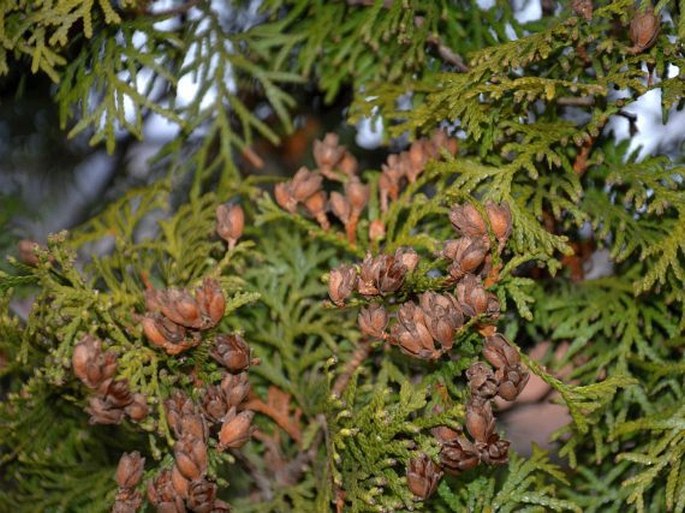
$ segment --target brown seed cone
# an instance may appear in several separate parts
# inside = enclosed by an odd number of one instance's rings
[[[399,196],[400,186],[404,173],[399,158],[395,155],[390,155],[387,160],[387,164],[382,164],[381,167],[382,172],[379,178],[379,188],[381,192],[385,192],[390,199],[396,201]],[[387,210],[387,206],[383,211]]]
[[[448,293],[442,294],[438,294],[429,290],[419,296],[420,305],[424,315],[426,327],[433,338],[440,343],[443,351],[449,351],[453,345],[453,339],[456,331],[463,326],[464,318],[461,308],[455,297]]]
[[[382,168],[384,172],[379,178],[378,182],[380,205],[382,214],[383,213],[387,212],[389,207],[389,200],[391,196],[391,192],[396,185],[393,183],[385,172],[386,167],[383,163]]]
[[[323,140],[315,140],[313,143],[313,155],[315,162],[320,170],[331,171],[340,161],[343,157],[346,151],[344,147],[339,145],[339,138],[337,134],[333,133],[327,133]]]
[[[147,404],[147,400],[145,395],[141,393],[136,393],[132,395],[132,402],[125,407],[125,412],[129,417],[132,421],[138,422],[142,420],[148,415],[149,409]]]
[[[239,238],[242,236],[244,228],[244,212],[240,205],[234,204],[220,204],[216,210],[216,233],[229,244],[229,247],[233,247]]]
[[[571,0],[571,7],[575,14],[581,17],[587,21],[591,21],[593,14],[593,7],[592,0]]]
[[[351,265],[342,265],[330,271],[329,275],[328,290],[329,296],[336,306],[342,306],[344,302],[350,295],[354,289],[357,278],[356,270]]]
[[[189,437],[194,439],[206,441],[208,437],[208,428],[204,419],[200,413],[196,413],[193,415],[187,415],[180,419],[180,429],[183,437]]]
[[[483,354],[487,361],[493,365],[497,369],[501,369],[507,367],[514,367],[520,363],[520,356],[515,348],[511,346],[504,336],[498,332],[493,335],[486,337],[483,349]]]
[[[228,335],[220,334],[216,336],[212,351],[210,352],[211,356],[226,368],[231,373],[239,373],[249,368],[251,361],[250,348],[243,338],[237,334]]]
[[[488,292],[487,295],[487,304],[486,308],[485,313],[492,321],[498,318],[500,313],[500,303],[498,297],[494,293]]]
[[[321,175],[310,171],[305,167],[301,167],[296,173],[290,183],[290,190],[293,197],[297,202],[303,202],[308,198],[321,189],[323,178]]]
[[[90,397],[88,406],[85,411],[90,414],[89,424],[120,424],[123,419],[124,414],[124,410],[113,406],[100,397],[94,396]]]
[[[480,455],[478,450],[475,445],[464,436],[461,435],[443,443],[439,456],[441,465],[444,471],[452,475],[458,475],[463,472],[476,467],[480,461]]]
[[[239,448],[246,444],[250,439],[253,431],[251,424],[254,417],[254,412],[250,410],[244,410],[236,415],[235,408],[231,408],[225,418],[222,427],[219,433],[219,449],[223,450],[227,448]]]
[[[457,284],[456,291],[457,300],[463,312],[470,317],[474,317],[483,314],[487,312],[490,298],[478,278],[474,275],[468,274]]]
[[[475,362],[467,369],[466,374],[469,384],[471,394],[479,399],[486,400],[492,399],[497,393],[498,387],[498,382],[491,368],[481,362]]]
[[[495,420],[490,402],[474,397],[473,396],[467,405],[466,412],[466,428],[470,435],[478,442],[485,442],[494,434],[495,426]]]
[[[295,213],[297,209],[297,201],[292,194],[292,190],[289,182],[283,182],[275,185],[274,190],[274,196],[278,205],[285,210],[291,213]]]
[[[201,317],[200,329],[209,329],[215,326],[219,323],[225,312],[225,308],[226,302],[225,297],[218,281],[211,278],[205,278],[202,285],[198,288],[195,294]]]
[[[374,338],[383,339],[385,335],[385,330],[388,323],[388,313],[382,305],[376,304],[372,304],[360,311],[358,318],[358,324],[362,333]]]
[[[336,191],[331,193],[329,203],[332,212],[339,220],[345,224],[347,224],[350,218],[350,214],[351,210],[350,204],[347,198],[338,192]]]
[[[447,150],[452,156],[456,155],[458,148],[458,139],[451,137],[442,129],[437,129],[434,133],[431,139],[431,141],[436,149],[443,148]],[[439,153],[435,156],[439,156]]]
[[[159,292],[158,299],[161,313],[167,318],[175,323],[188,328],[200,329],[202,323],[200,308],[195,298],[191,296],[189,292],[183,289],[170,288]]]
[[[378,295],[379,291],[376,284],[375,274],[376,270],[377,260],[369,253],[367,253],[360,267],[359,277],[357,281],[357,289],[359,293],[365,296],[371,296]],[[330,285],[329,287],[329,296],[330,294]]]
[[[194,403],[185,393],[177,389],[172,392],[170,397],[164,401],[167,423],[174,433],[176,439],[180,439],[183,435],[182,430],[182,419],[195,416],[197,413]]]
[[[442,352],[435,347],[433,338],[425,323],[425,317],[421,309],[412,301],[408,301],[401,306],[398,311],[398,322],[391,327],[390,343],[397,344],[404,353],[416,358],[432,360],[440,357]]]
[[[190,481],[186,478],[182,474],[177,465],[174,465],[171,472],[171,481],[175,492],[181,497],[185,499],[188,497],[188,490],[190,485]]]
[[[432,429],[431,428],[431,432],[436,439],[442,444],[444,444],[459,437],[462,433],[446,426],[439,426]]]
[[[206,389],[202,398],[202,410],[205,416],[210,422],[215,423],[220,422],[226,414],[229,408],[222,390],[217,386],[209,386]]]
[[[216,499],[217,489],[217,485],[204,479],[200,479],[190,483],[190,486],[188,492],[188,507],[195,513],[213,513],[214,509],[214,504]]]
[[[420,173],[424,168],[431,155],[431,151],[430,147],[432,143],[424,139],[414,141],[410,146],[408,152],[409,161],[411,165],[412,173],[406,177],[410,182],[414,182]]]
[[[635,54],[640,53],[654,45],[660,30],[660,19],[654,12],[653,8],[651,7],[642,12],[636,12],[630,24],[629,35],[633,45],[628,52]]]
[[[410,273],[415,270],[419,262],[420,258],[417,252],[413,248],[407,247],[401,247],[396,250],[394,255],[394,259],[406,268],[406,272]]]
[[[362,184],[358,177],[354,177],[345,184],[346,196],[349,202],[352,214],[358,216],[363,210],[368,202],[369,198],[369,187]]]
[[[159,313],[148,313],[142,320],[143,330],[149,341],[161,348],[173,347],[175,345],[181,345],[185,342],[186,332],[184,327],[172,321]]]
[[[72,365],[75,375],[88,387],[92,389],[96,389],[101,386],[103,382],[112,378],[116,372],[117,366],[117,358],[116,354],[110,351],[103,353],[101,348],[102,342],[91,335],[85,335],[79,343],[74,348],[72,359]]]
[[[139,509],[141,507],[143,498],[141,494],[138,490],[127,488],[123,488],[118,491],[115,497],[115,501],[111,510],[111,513],[136,513]]]
[[[528,382],[530,375],[520,363],[513,366],[508,366],[497,370],[495,376],[499,384],[497,394],[502,398],[508,401],[514,401],[523,390]]]
[[[463,236],[475,239],[487,239],[487,226],[485,221],[478,210],[470,203],[453,206],[449,213],[449,218],[456,230],[460,232]]]
[[[486,464],[491,465],[501,465],[507,463],[508,459],[508,450],[510,445],[509,441],[499,438],[498,434],[493,434],[487,441],[487,443],[477,443],[481,460]]]
[[[340,161],[337,166],[344,174],[351,177],[357,174],[358,168],[358,162],[355,156],[348,151],[345,151],[343,157]]]
[[[103,354],[101,354],[97,361],[87,367],[87,380],[86,384],[93,388],[100,388],[102,384],[113,378],[117,368],[117,355],[110,351],[108,351]]]
[[[380,255],[375,259],[374,268],[374,280],[376,287],[382,295],[392,294],[401,288],[408,270],[401,260],[389,255]]]
[[[435,464],[430,457],[422,453],[419,457],[410,460],[406,471],[407,481],[407,485],[410,491],[422,500],[429,498],[435,492],[443,474],[438,465]]]
[[[248,380],[248,376],[247,371],[236,375],[228,374],[223,377],[220,386],[226,400],[228,408],[237,407],[246,399],[251,389],[251,386]]]
[[[128,380],[125,379],[121,380],[110,380],[101,386],[99,390],[107,404],[115,408],[123,409],[125,407],[129,405],[133,402],[133,396],[130,391],[128,385]]]
[[[186,513],[186,508],[182,497],[175,491],[172,481],[172,471],[169,469],[164,469],[152,480],[148,484],[147,491],[147,495],[150,502],[156,508],[159,513]]]
[[[417,338],[425,349],[435,350],[433,338],[426,324],[425,314],[418,305],[412,301],[408,301],[400,306],[397,313],[398,321],[406,328],[410,331],[416,334]]]
[[[26,265],[34,267],[39,264],[39,260],[36,254],[36,250],[40,247],[38,243],[32,240],[28,239],[22,239],[17,243],[18,255],[19,261]]]
[[[320,190],[306,198],[303,203],[308,212],[313,216],[324,230],[328,230],[330,227],[330,223],[326,215],[326,209],[328,201],[326,191]]]
[[[130,453],[123,453],[119,461],[116,473],[116,479],[117,483],[120,488],[135,488],[140,482],[143,473],[145,458],[142,458],[138,451],[134,451]]]
[[[203,439],[185,435],[182,439],[177,441],[174,447],[175,463],[183,477],[191,481],[200,478],[206,473],[207,467],[207,447]]]
[[[498,205],[492,202],[486,202],[486,210],[494,235],[498,240],[501,248],[503,247],[511,233],[512,229],[512,215],[509,205],[505,203]]]
[[[440,154],[439,149],[442,148],[446,149],[451,155],[456,155],[459,148],[459,141],[453,137],[451,137],[443,130],[439,129],[432,133],[431,141],[435,149],[435,153],[432,157],[438,157]]]
[[[475,239],[467,237],[463,237],[459,239],[446,241],[443,249],[440,255],[452,261],[448,271],[455,280],[459,280],[469,273],[473,273],[483,264],[488,252],[488,247],[483,243],[482,239]]]

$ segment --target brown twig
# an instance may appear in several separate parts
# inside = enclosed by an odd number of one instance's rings
[[[438,35],[430,35],[425,42],[436,47],[438,53],[443,60],[449,64],[453,65],[457,70],[464,73],[469,71],[468,67],[461,56],[448,47]]]
[[[348,384],[352,376],[369,355],[371,351],[371,342],[367,339],[361,339],[353,353],[351,358],[347,363],[343,371],[336,379],[332,388],[332,394],[336,397],[340,397],[340,396]]]
[[[269,417],[295,441],[299,445],[301,441],[301,432],[299,426],[294,423],[289,417],[276,409],[271,405],[266,403],[258,398],[252,398],[244,404],[244,409],[251,410],[261,413]]]
[[[583,107],[592,106],[596,99],[592,96],[583,96],[581,97],[560,97],[556,99],[556,104],[564,106],[578,106]]]

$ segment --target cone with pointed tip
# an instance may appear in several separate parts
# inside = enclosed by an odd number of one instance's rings
[[[323,174],[330,173],[342,159],[345,154],[345,148],[339,145],[339,138],[337,134],[329,132],[325,136],[323,140],[315,140],[313,143],[313,158],[319,169]]]
[[[213,513],[217,492],[217,485],[205,479],[200,479],[190,483],[188,494],[188,500],[187,502],[189,509],[195,513]]]
[[[103,353],[101,348],[102,342],[91,335],[85,335],[79,343],[75,346],[72,358],[72,367],[76,376],[88,387],[92,389],[97,389],[105,382],[113,377],[117,368],[117,357],[115,353],[108,351]]]
[[[421,454],[420,456],[409,461],[406,472],[407,480],[407,486],[412,493],[422,500],[426,500],[435,492],[443,474],[439,467],[435,464],[429,456],[425,454]]]
[[[246,410],[236,414],[234,407],[227,414],[219,434],[219,449],[223,450],[227,448],[239,448],[246,444],[250,439],[252,434],[253,429],[251,425],[254,417],[254,412],[250,410]]]
[[[466,374],[468,381],[471,394],[483,400],[490,400],[497,394],[498,388],[498,382],[491,368],[481,362],[475,362],[467,369]]]
[[[449,439],[443,443],[439,454],[441,466],[446,473],[453,475],[458,475],[465,471],[475,468],[480,462],[480,454],[475,445],[462,435],[458,435],[457,437]]]
[[[328,291],[330,299],[338,306],[342,306],[344,302],[350,295],[354,289],[357,279],[357,275],[354,267],[347,265],[342,265],[334,269],[329,273]]]
[[[493,435],[495,427],[495,420],[490,402],[472,397],[467,405],[466,412],[466,427],[469,433],[476,441],[485,442]]]
[[[190,481],[201,478],[206,473],[208,461],[207,458],[207,447],[203,439],[198,438],[188,435],[186,435],[174,445],[175,464],[183,477]]]
[[[224,315],[226,302],[223,292],[219,283],[216,279],[209,278],[205,278],[201,286],[196,290],[195,295],[199,309],[201,320],[200,329],[208,329],[212,328],[218,324]]]
[[[216,337],[213,349],[210,353],[213,358],[222,365],[230,372],[236,374],[248,369],[251,363],[250,348],[243,338],[237,334],[228,335],[219,333]]]
[[[290,191],[294,199],[298,202],[303,202],[311,196],[321,189],[323,178],[321,175],[310,171],[305,167],[301,167],[295,174],[290,182]]]
[[[216,210],[216,231],[219,236],[228,243],[229,250],[233,248],[243,233],[244,225],[244,212],[240,205],[234,204],[220,204]]]
[[[643,11],[636,12],[630,24],[629,35],[633,45],[628,52],[634,54],[640,53],[654,45],[660,30],[660,21],[658,17],[654,12],[653,6]]]
[[[186,508],[182,497],[175,489],[172,480],[172,471],[169,469],[164,469],[151,481],[148,483],[147,492],[148,499],[152,505],[156,507],[158,512],[171,513],[186,513]]]
[[[376,304],[372,304],[367,307],[362,309],[358,317],[358,323],[361,332],[374,338],[383,339],[385,336],[385,329],[388,323],[388,313],[382,305]]]
[[[119,461],[116,473],[116,481],[120,488],[135,488],[141,481],[145,460],[137,450],[130,453],[123,453]]]

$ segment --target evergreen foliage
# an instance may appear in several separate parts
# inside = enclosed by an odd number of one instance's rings
[[[647,93],[659,91],[664,121],[683,107],[683,1],[541,2],[543,17],[523,24],[509,2],[499,0],[486,9],[471,1],[307,0],[157,2],[60,0],[33,2],[14,0],[0,6],[0,75],[28,81],[35,73],[50,78],[64,133],[115,154],[128,136],[145,141],[151,115],[173,125],[178,132],[151,161],[157,177],[92,210],[87,221],[8,258],[0,267],[0,511],[229,511],[261,512],[520,511],[685,512],[685,366],[682,361],[685,319],[685,173],[679,151],[641,156],[609,131],[617,122],[637,126],[627,107]],[[299,125],[299,112],[323,106],[343,104],[346,121],[379,118],[384,126],[383,160],[344,147],[334,134],[312,144],[313,170],[283,169],[288,179],[259,176],[262,149],[279,143]],[[500,411],[525,388],[530,372],[570,414],[549,452],[534,445],[528,457],[510,448]],[[556,358],[531,356],[542,341],[565,352]],[[8,223],[19,206],[2,195],[0,221]],[[21,316],[17,303],[30,296],[30,314]],[[197,90],[189,101],[180,93],[190,81]],[[0,248],[15,242],[8,231],[0,234]],[[139,473],[125,458],[145,457]]]

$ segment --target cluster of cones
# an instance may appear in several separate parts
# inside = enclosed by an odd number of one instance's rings
[[[410,356],[433,361],[451,350],[455,335],[469,318],[477,318],[481,324],[491,325],[499,315],[500,305],[496,296],[485,289],[483,278],[493,275],[492,251],[501,252],[511,231],[511,215],[507,206],[488,203],[485,208],[487,221],[472,204],[456,205],[450,212],[450,220],[463,237],[446,241],[439,255],[450,262],[448,269],[450,283],[454,285],[454,293],[427,291],[417,296],[418,302],[411,300],[403,302],[392,316],[382,304],[374,303],[362,309],[358,319],[360,330],[368,336],[389,341]],[[331,271],[329,278],[329,296],[335,305],[340,306],[355,292],[367,299],[396,293],[403,285],[406,275],[415,269],[419,261],[419,255],[411,248],[400,248],[392,255],[367,256],[360,265],[342,265]],[[491,244],[488,226],[490,226],[497,243]]]
[[[201,332],[214,328],[224,315],[226,301],[217,279],[205,278],[201,286],[196,289],[193,294],[185,288],[171,288],[159,291],[149,283],[145,292],[145,297],[147,312],[141,321],[145,335],[152,344],[163,349],[170,355],[176,355],[198,345],[202,341]],[[239,205],[226,203],[218,206],[216,210],[216,233],[227,243],[229,251],[234,248],[244,229],[244,212]]]
[[[316,140],[313,145],[313,154],[317,169],[312,171],[304,167],[300,168],[291,180],[276,185],[274,195],[278,204],[288,212],[295,213],[300,205],[314,218],[325,231],[331,228],[328,212],[332,213],[343,224],[349,242],[355,243],[357,234],[357,227],[363,210],[369,202],[370,190],[369,186],[363,183],[358,175],[358,164],[356,159],[345,147],[340,145],[337,134],[328,133],[323,140]],[[424,170],[427,162],[440,157],[442,148],[454,155],[458,149],[456,139],[449,138],[445,132],[439,130],[430,138],[420,139],[411,144],[408,150],[389,156],[386,163],[382,165],[382,171],[378,184],[380,206],[383,213],[387,211],[391,200],[396,201],[404,184],[414,182]],[[373,241],[384,237],[385,229],[381,219],[371,220],[369,227],[369,236]],[[329,197],[324,188],[324,178],[342,184],[342,192],[332,191]]]
[[[164,402],[167,423],[175,437],[174,452],[174,467],[162,470],[148,485],[148,499],[160,512],[181,513],[188,511],[199,513],[221,513],[230,511],[230,506],[217,498],[217,484],[207,478],[209,437],[213,432],[217,432],[218,450],[238,449],[248,442],[253,430],[252,423],[254,412],[244,408],[250,389],[247,372],[251,362],[249,345],[238,335],[219,335],[210,354],[228,370],[219,385],[209,385],[203,392],[200,406],[196,405],[186,394],[179,390],[174,391],[169,399]]]
[[[471,204],[457,205],[450,210],[449,219],[461,237],[445,242],[438,256],[448,262],[445,283],[454,288],[452,292],[427,291],[418,295],[416,300],[403,300],[391,315],[383,304],[376,302],[361,309],[358,320],[361,332],[372,338],[387,340],[407,354],[420,359],[435,360],[451,350],[456,336],[469,318],[475,321],[475,327],[485,338],[483,354],[494,370],[483,362],[474,363],[466,372],[471,396],[466,408],[466,433],[446,427],[437,428],[432,431],[440,446],[439,464],[423,453],[410,461],[407,470],[407,486],[416,496],[425,499],[433,493],[444,473],[456,475],[480,464],[497,465],[507,462],[509,443],[496,433],[492,402],[496,396],[508,401],[514,400],[526,385],[529,375],[521,364],[519,354],[493,326],[499,315],[500,303],[496,296],[485,289],[499,279],[499,265],[497,257],[503,250],[512,228],[511,212],[508,206],[488,202],[482,210]],[[407,275],[417,267],[420,257],[411,249],[400,249],[393,255],[368,256],[359,265],[343,265],[331,271],[329,279],[329,297],[340,307],[355,292],[367,300],[399,292]]]
[[[392,255],[379,255],[375,257],[368,254],[359,266],[343,265],[330,271],[328,289],[330,299],[338,306],[342,306],[346,300],[354,291],[369,299],[375,296],[386,296],[399,290],[404,282],[406,276],[416,268],[419,260],[418,254],[412,248],[400,248]]]
[[[140,507],[142,503],[142,494],[136,489],[142,478],[145,460],[138,451],[129,453],[125,453],[121,456],[116,473],[116,480],[119,487],[115,498],[115,502],[112,508],[112,513],[135,513]]]
[[[443,426],[432,430],[440,445],[439,464],[435,463],[429,456],[423,454],[409,461],[407,469],[407,483],[410,490],[419,498],[425,499],[434,493],[444,473],[456,475],[473,468],[482,463],[490,465],[500,465],[507,462],[510,442],[499,437],[495,430],[495,419],[492,409],[492,403],[496,396],[509,401],[514,401],[528,382],[529,374],[522,366],[519,353],[501,334],[497,333],[486,337],[483,352],[487,361],[495,368],[494,372],[489,366],[482,362],[474,362],[466,372],[471,396],[466,408],[466,429],[472,440],[462,432]]]
[[[170,355],[176,355],[198,345],[202,341],[200,332],[208,330],[216,326],[223,316],[225,308],[225,298],[217,280],[210,278],[205,278],[201,286],[192,295],[187,289],[175,288],[157,290],[150,286],[146,289],[145,296],[147,311],[142,321],[143,330],[146,336],[151,343],[163,349]]]
[[[148,499],[158,512],[183,513],[189,510],[197,513],[222,512],[230,511],[229,505],[217,499],[217,484],[207,479],[208,461],[208,426],[192,400],[180,391],[175,391],[169,399],[165,401],[166,419],[176,439],[174,446],[174,466],[170,469],[163,469],[148,484],[147,491]]]
[[[91,335],[85,335],[79,343],[75,346],[72,358],[72,367],[75,374],[93,393],[90,397],[86,410],[90,415],[90,424],[119,424],[125,416],[134,421],[139,421],[147,417],[148,409],[145,395],[140,393],[131,393],[127,379],[114,379],[117,368],[117,355],[112,351],[103,351],[101,341]]]

